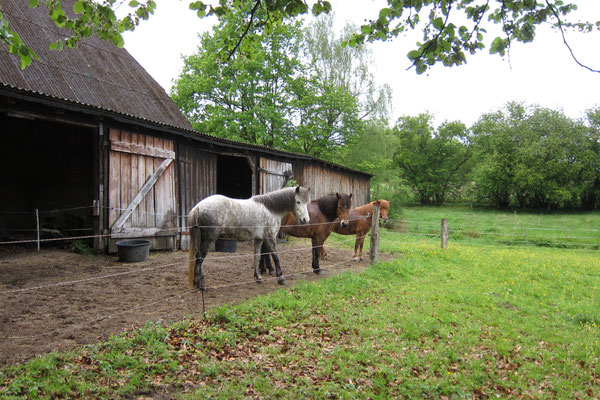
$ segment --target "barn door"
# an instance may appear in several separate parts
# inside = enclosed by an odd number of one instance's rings
[[[292,164],[288,163],[271,160],[263,158],[260,158],[260,169],[259,167],[261,189],[260,193],[263,194],[283,188],[292,177]]]
[[[177,236],[175,181],[175,169],[173,161],[175,157],[172,141],[110,128],[109,179],[109,221],[112,237],[154,237],[153,249],[174,248],[174,241],[170,239]]]
[[[180,225],[182,229],[182,234],[180,240],[180,245],[182,250],[187,250],[189,246],[189,240],[187,222],[187,216],[190,210],[201,200],[211,195],[216,193],[217,183],[217,155],[201,151],[197,148],[180,144],[178,148],[179,173],[180,207]]]

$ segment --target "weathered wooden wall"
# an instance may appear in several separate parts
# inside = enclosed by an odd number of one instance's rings
[[[352,203],[353,207],[364,205],[370,201],[370,177],[367,175],[357,174],[327,165],[310,162],[294,162],[294,175],[300,184],[311,189],[312,198],[315,199],[336,192],[349,194],[352,193]]]
[[[293,177],[292,167],[292,163],[283,162],[264,158],[260,158],[259,175],[260,173],[260,194],[264,194],[276,190],[283,188],[289,179]]]
[[[108,193],[109,204],[108,225],[113,239],[128,237],[145,237],[152,240],[152,249],[171,249],[175,247],[175,239],[178,234],[176,217],[178,212],[175,179],[175,166],[173,162],[175,155],[173,141],[166,139],[131,132],[111,127],[109,131],[110,149],[109,156]]]

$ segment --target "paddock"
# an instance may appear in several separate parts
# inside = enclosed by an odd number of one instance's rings
[[[138,263],[120,263],[114,255],[81,255],[62,249],[43,249],[39,252],[19,247],[0,247],[0,301],[3,306],[0,322],[0,336],[4,338],[0,346],[0,365],[6,365],[24,361],[54,350],[66,350],[83,345],[97,343],[109,337],[143,325],[149,321],[171,322],[189,317],[202,318],[202,292],[188,288],[186,274],[186,253],[182,251],[170,251],[152,252],[146,261]],[[250,242],[240,242],[235,253],[210,252],[204,264],[207,289],[205,299],[207,309],[227,304],[235,304],[259,295],[282,289],[275,278],[265,274],[265,282],[261,284],[254,283],[252,261],[253,248]],[[310,240],[298,239],[278,246],[286,283],[282,290],[287,290],[299,281],[320,279],[343,271],[364,269],[369,261],[352,261],[352,249],[328,248],[328,259],[322,263],[322,275],[312,273]]]

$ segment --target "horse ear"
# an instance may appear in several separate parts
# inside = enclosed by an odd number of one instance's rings
[[[337,199],[340,199],[341,197],[339,193],[337,191],[336,194]]]
[[[350,193],[349,197],[351,200],[352,196],[352,193]]]
[[[298,186],[300,185],[296,186],[295,191],[296,193],[300,193],[300,186]]]

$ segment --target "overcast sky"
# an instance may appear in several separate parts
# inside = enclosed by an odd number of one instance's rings
[[[427,111],[435,115],[437,124],[447,120],[459,120],[470,126],[484,113],[498,110],[507,102],[513,100],[555,109],[561,109],[572,118],[583,117],[585,110],[600,105],[600,74],[591,72],[577,65],[572,59],[559,33],[548,26],[539,28],[535,42],[528,44],[513,43],[509,57],[502,58],[497,55],[489,55],[485,48],[482,53],[467,59],[468,64],[451,68],[436,66],[423,75],[417,75],[414,69],[406,69],[411,65],[406,55],[420,36],[401,37],[389,42],[371,44],[374,60],[373,73],[379,83],[390,85],[393,91],[392,122],[402,115],[415,115]],[[190,1],[158,0],[155,14],[132,33],[125,34],[125,47],[168,93],[183,65],[182,56],[193,54],[199,43],[198,34],[211,29],[214,19],[202,20],[186,7]],[[332,0],[337,27],[349,21],[359,26],[365,19],[373,18],[386,2],[382,0]],[[581,62],[595,69],[600,70],[600,33],[584,34],[569,32],[567,38],[575,54]],[[582,0],[577,13],[581,19],[600,20],[600,0]]]

